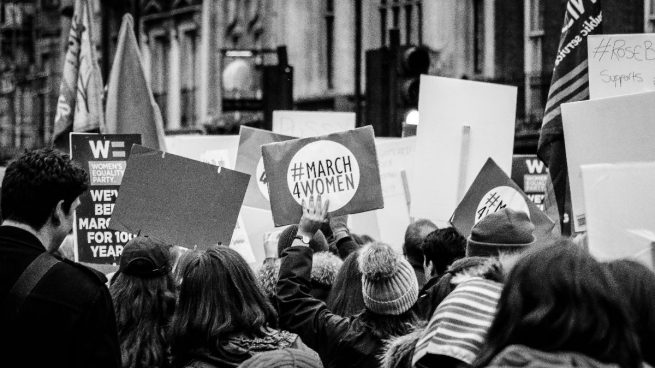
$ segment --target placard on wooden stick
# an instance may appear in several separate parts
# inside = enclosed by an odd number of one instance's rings
[[[427,218],[442,226],[447,224],[461,197],[465,193],[488,158],[492,157],[506,174],[511,172],[516,110],[517,87],[510,86],[430,76],[421,76],[419,108],[420,120],[417,131],[417,143],[414,176],[414,180],[410,183],[412,196],[411,214],[416,218]]]
[[[249,175],[235,171],[140,146],[134,145],[126,169],[118,199],[109,225],[112,229],[147,235],[173,245],[204,248],[220,243],[229,245],[249,180]]]

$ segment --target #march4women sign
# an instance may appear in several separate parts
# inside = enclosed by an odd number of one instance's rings
[[[383,208],[383,202],[373,130],[370,126],[353,130],[317,137],[299,139],[263,145],[262,150],[265,170],[268,178],[270,200],[275,225],[280,226],[299,222],[302,213],[301,202],[319,194],[325,199],[329,199],[330,205],[329,209],[332,216],[356,213]]]

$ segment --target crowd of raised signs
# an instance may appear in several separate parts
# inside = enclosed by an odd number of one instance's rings
[[[475,224],[467,239],[451,227],[438,228],[431,221],[416,219],[406,229],[402,255],[382,240],[349,231],[347,216],[329,216],[329,202],[320,197],[306,199],[299,224],[286,227],[265,241],[266,259],[254,271],[237,251],[222,245],[196,251],[166,244],[145,236],[134,237],[124,248],[118,271],[108,277],[57,255],[61,243],[71,229],[78,198],[88,187],[88,174],[63,153],[49,149],[27,152],[9,165],[2,183],[2,225],[0,229],[0,365],[8,367],[463,367],[637,367],[655,364],[655,272],[631,259],[601,263],[588,253],[584,239],[536,240],[535,227],[526,213],[506,208],[490,214]]]

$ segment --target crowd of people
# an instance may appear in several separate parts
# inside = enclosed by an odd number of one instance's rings
[[[625,367],[655,366],[655,272],[631,259],[600,263],[581,245],[567,238],[537,242],[529,215],[506,208],[480,219],[466,239],[451,227],[439,228],[427,220],[416,220],[407,228],[402,255],[382,240],[349,232],[347,216],[329,217],[329,201],[308,197],[300,222],[277,233],[265,241],[266,260],[254,271],[236,251],[224,245],[191,251],[144,236],[135,237],[124,247],[118,271],[107,280],[104,275],[56,254],[58,248],[71,229],[79,197],[88,187],[88,174],[63,153],[48,148],[24,153],[7,167],[1,191],[0,262],[0,358],[3,367],[115,367],[131,368],[316,367]]]

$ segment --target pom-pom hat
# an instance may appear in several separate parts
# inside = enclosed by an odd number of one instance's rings
[[[418,297],[418,283],[413,269],[406,259],[393,251],[391,247],[382,243],[373,243],[364,248],[359,258],[359,267],[362,274],[362,288],[364,303],[368,310],[381,315],[399,315],[410,309],[415,303]]]

